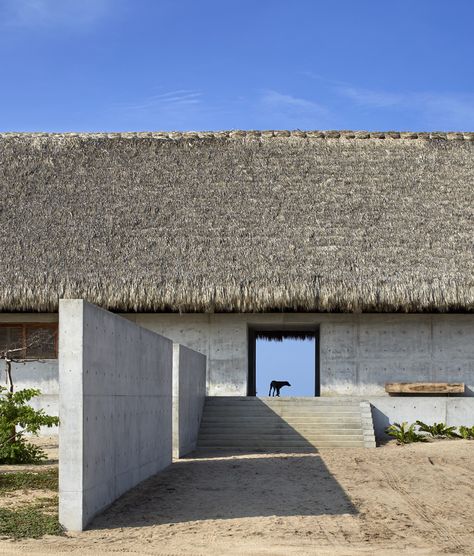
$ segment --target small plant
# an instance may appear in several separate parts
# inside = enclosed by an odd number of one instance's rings
[[[414,442],[423,442],[427,441],[426,437],[418,433],[415,429],[415,424],[408,425],[408,422],[402,422],[401,424],[395,423],[386,428],[385,432],[396,439],[398,444],[406,444]]]
[[[465,426],[460,426],[458,430],[459,430],[459,436],[462,438],[467,440],[474,439],[474,426],[469,427]]]
[[[46,455],[42,449],[27,441],[25,434],[38,435],[41,426],[51,427],[59,424],[59,418],[45,414],[43,410],[36,410],[27,403],[33,398],[40,395],[40,391],[35,389],[24,389],[17,392],[12,392],[0,386],[0,464],[14,464],[37,463],[46,458]]]
[[[49,490],[57,492],[58,488],[58,472],[57,467],[46,471],[32,472],[31,471],[25,472],[24,471],[8,473],[0,473],[0,497],[16,490]]]
[[[456,427],[452,426],[448,426],[444,423],[435,423],[432,425],[428,425],[417,419],[416,423],[419,427],[419,431],[424,432],[430,435],[434,438],[458,438],[459,436],[456,432]]]
[[[44,535],[63,535],[63,529],[59,523],[55,507],[57,502],[54,498],[54,503],[45,504],[46,508],[41,507],[43,504],[10,509],[10,508],[0,508],[0,535],[16,539],[29,538],[38,538]]]

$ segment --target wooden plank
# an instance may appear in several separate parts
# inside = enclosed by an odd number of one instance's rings
[[[385,383],[385,389],[387,393],[409,393],[414,394],[427,393],[425,394],[434,393],[444,393],[448,394],[455,393],[464,393],[464,383],[441,383],[419,382],[404,383]]]

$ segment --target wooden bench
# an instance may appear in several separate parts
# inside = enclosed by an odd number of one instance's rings
[[[464,393],[465,386],[464,383],[448,383],[444,382],[440,383],[422,382],[394,382],[394,383],[385,383],[385,391],[390,394],[460,394]]]

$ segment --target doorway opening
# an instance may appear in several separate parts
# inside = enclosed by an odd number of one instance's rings
[[[320,396],[319,359],[319,332],[317,328],[297,329],[271,329],[249,328],[248,333],[249,347],[248,377],[248,396],[268,397],[271,380],[289,382],[291,386],[285,386],[281,389],[280,396],[293,397]]]

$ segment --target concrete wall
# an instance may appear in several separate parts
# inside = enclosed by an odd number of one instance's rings
[[[119,317],[80,300],[60,300],[59,370],[60,392],[60,458],[59,513],[61,522],[68,530],[82,530],[93,516],[130,488],[170,464],[172,453],[172,342]]]
[[[439,314],[427,315],[405,314],[388,315],[380,314],[280,314],[139,314],[126,316],[139,324],[204,354],[207,358],[207,395],[246,395],[248,365],[247,336],[249,327],[277,326],[283,328],[290,326],[305,326],[320,327],[320,367],[322,395],[342,395],[375,396],[385,395],[384,384],[390,381],[438,381],[465,382],[467,386],[466,395],[474,395],[474,315],[453,314],[445,315]]]
[[[247,315],[171,314],[143,314],[131,315],[125,315],[141,326],[163,335],[206,356],[207,360],[207,389],[208,395],[247,395]]]
[[[344,320],[321,323],[321,372],[322,392],[329,395],[354,394],[364,396],[384,395],[384,383],[393,381],[402,382],[422,381],[441,382],[464,382],[468,386],[467,395],[473,395],[474,385],[474,315],[359,315]]]
[[[472,396],[474,392],[474,315],[450,314],[417,315],[405,314],[388,315],[380,314],[277,314],[128,314],[122,316],[144,327],[204,354],[207,359],[207,395],[245,395],[247,391],[248,356],[247,337],[249,326],[311,326],[320,328],[321,395],[344,395],[383,396],[385,381],[454,381],[465,382],[468,388],[465,395]],[[56,315],[4,315],[0,318],[3,322],[19,320],[49,321],[57,319]],[[50,408],[54,403],[54,384],[48,391]],[[44,372],[39,368],[38,378]],[[49,372],[44,368],[45,377]]]
[[[46,413],[56,416],[59,415],[59,393],[58,370],[58,363],[57,359],[50,359],[38,362],[29,362],[18,364],[13,364],[12,369],[12,374],[16,391],[26,388],[35,388],[41,390],[41,396],[31,400],[31,405],[36,409],[44,409]],[[58,318],[58,314],[27,314],[23,313],[15,314],[0,313],[0,323],[39,323],[43,322],[48,323],[57,322]],[[41,434],[50,435],[56,435],[58,432],[58,427],[52,427],[50,428],[42,427]]]
[[[389,424],[406,421],[410,423],[420,420],[428,424],[439,422],[445,423],[450,426],[458,426],[463,425],[474,426],[474,397],[414,397],[410,396],[404,397],[398,396],[396,397],[368,397],[372,407],[372,415],[374,423],[374,428],[377,439],[382,439],[387,436],[384,431]]]
[[[199,430],[206,393],[206,357],[195,351],[175,343],[173,349],[173,455],[178,458],[183,456],[195,449]]]

